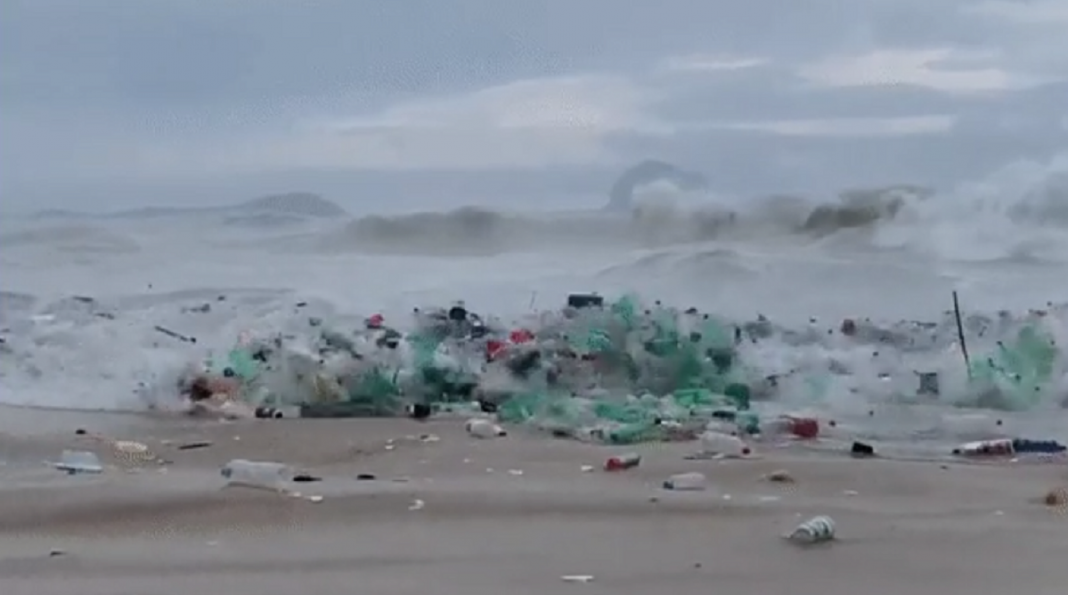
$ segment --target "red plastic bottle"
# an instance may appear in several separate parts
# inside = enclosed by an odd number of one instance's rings
[[[605,471],[620,471],[639,466],[641,458],[639,454],[635,453],[626,453],[620,455],[612,456],[606,460],[604,467]]]

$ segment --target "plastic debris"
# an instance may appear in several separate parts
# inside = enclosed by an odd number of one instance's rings
[[[796,481],[794,477],[786,470],[776,470],[766,475],[765,479],[770,482],[775,483],[795,483]]]
[[[1004,438],[1000,439],[970,442],[953,449],[953,454],[966,457],[983,457],[1012,456],[1018,454],[1033,454],[1048,455],[1065,453],[1068,449],[1065,445],[1053,440],[1037,440]]]
[[[961,318],[959,329],[953,311],[939,321],[883,324],[853,317],[830,328],[782,326],[762,316],[750,321],[729,321],[693,308],[682,310],[626,294],[614,299],[594,294],[573,294],[563,306],[508,322],[479,315],[463,304],[415,310],[411,321],[395,321],[376,313],[347,328],[341,319],[314,318],[300,332],[248,333],[217,355],[205,349],[203,361],[184,374],[178,385],[194,409],[222,418],[335,417],[486,417],[504,426],[522,426],[554,436],[610,445],[695,440],[708,430],[752,442],[819,438],[823,425],[812,412],[827,406],[829,397],[859,394],[865,399],[990,407],[1019,410],[1064,397],[1058,383],[1068,372],[1068,366],[1054,338],[1059,333],[1050,316],[1005,317],[997,320],[976,315]],[[779,398],[788,399],[806,414],[783,416],[768,405]],[[971,351],[966,380],[956,352],[965,334]],[[783,347],[814,347],[783,356]],[[738,456],[737,449],[717,448],[722,456]]]
[[[876,452],[873,446],[862,442],[854,441],[851,446],[850,453],[853,457],[862,458],[872,457],[876,456]]]
[[[177,446],[177,450],[193,450],[211,447],[214,444],[210,441],[195,441],[181,444]]]
[[[494,438],[506,436],[506,432],[498,425],[487,419],[476,418],[466,421],[465,428],[469,435],[480,439]]]
[[[253,461],[242,459],[234,459],[222,467],[220,473],[227,481],[227,485],[266,489],[281,492],[288,492],[287,485],[293,478],[295,474],[289,466],[281,463]]]
[[[1052,507],[1063,508],[1068,507],[1068,488],[1060,487],[1048,491],[1043,498],[1043,503],[1047,506]]]
[[[89,451],[73,450],[63,450],[60,457],[60,461],[52,464],[55,468],[66,472],[71,475],[84,473],[95,474],[103,473],[103,466],[98,456],[94,453]]]
[[[604,469],[611,472],[616,471],[620,471],[636,467],[641,463],[641,456],[637,453],[630,452],[609,457],[604,464]]]
[[[725,457],[742,457],[751,454],[751,450],[746,443],[736,436],[714,431],[706,431],[700,435],[701,454],[708,455],[717,455]]]
[[[687,472],[673,475],[663,482],[662,486],[665,490],[678,491],[703,491],[707,486],[707,479],[704,474],[697,472]]]
[[[797,526],[794,531],[784,537],[794,543],[802,545],[809,545],[828,542],[836,538],[836,529],[834,521],[828,516],[822,515],[813,517]]]

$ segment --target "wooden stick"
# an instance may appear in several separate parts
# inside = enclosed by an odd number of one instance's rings
[[[970,357],[967,350],[963,326],[957,291],[953,290],[953,300],[954,310],[959,340],[968,375],[971,377]]]

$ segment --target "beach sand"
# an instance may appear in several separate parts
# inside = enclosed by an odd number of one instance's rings
[[[695,593],[812,594],[1063,594],[1068,580],[1068,517],[1039,501],[1049,489],[1068,484],[1065,465],[974,465],[864,460],[770,449],[754,460],[686,461],[694,444],[646,445],[640,467],[615,474],[599,470],[606,457],[621,450],[523,434],[482,441],[465,436],[461,421],[337,420],[219,423],[167,420],[133,424],[115,438],[141,441],[172,463],[135,468],[119,457],[104,474],[66,476],[41,464],[64,448],[88,447],[106,455],[109,450],[70,429],[39,436],[0,435],[0,455],[6,459],[0,496],[0,592],[4,595],[157,595],[199,593],[270,595],[368,594],[510,595]],[[325,480],[293,485],[302,498],[225,485],[217,470],[228,459],[284,460]],[[814,514],[828,514],[837,521],[838,539],[829,545],[799,548],[781,538],[797,523]],[[706,473],[710,488],[701,492],[668,492],[659,486],[668,475],[688,470]],[[781,468],[796,477],[796,483],[770,483],[763,476]],[[210,439],[209,448],[177,450],[179,443]],[[564,575],[593,575],[589,583],[566,582]],[[374,481],[356,481],[357,473],[376,474]],[[82,420],[91,432],[94,417]]]

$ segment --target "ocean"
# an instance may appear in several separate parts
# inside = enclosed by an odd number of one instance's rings
[[[965,316],[997,316],[1007,310],[1021,326],[1029,307],[1047,311],[1040,324],[1051,336],[1064,339],[1068,267],[1068,158],[1044,166],[1023,163],[941,192],[901,186],[854,191],[824,200],[794,197],[732,198],[653,187],[642,193],[633,213],[603,213],[595,197],[569,211],[498,210],[486,205],[396,213],[364,205],[341,217],[315,199],[212,209],[156,209],[99,215],[58,211],[4,219],[0,227],[0,326],[3,330],[0,403],[49,410],[136,412],[178,399],[173,381],[188,364],[228,349],[243,335],[305,328],[308,317],[355,322],[375,312],[402,329],[410,322],[412,309],[464,300],[470,310],[509,321],[562,306],[568,293],[594,291],[608,297],[631,293],[680,308],[695,307],[731,320],[751,320],[761,315],[785,327],[832,335],[846,317],[888,326],[904,320],[942,321],[957,290]],[[1068,395],[1063,357],[1040,398],[1022,411],[993,410],[965,398],[931,402],[902,401],[899,393],[915,383],[916,371],[938,371],[948,392],[963,388],[966,373],[959,348],[948,332],[925,350],[886,349],[875,359],[871,346],[826,339],[806,341],[773,339],[747,347],[749,363],[772,374],[833,359],[848,366],[850,376],[814,397],[804,384],[782,391],[775,406],[854,422],[859,434],[902,440],[927,432],[954,439],[989,432],[1015,432],[1041,438],[1068,439],[1061,403]],[[972,354],[981,354],[1017,328],[1011,324],[996,335],[969,338]],[[155,329],[162,326],[197,341],[179,341]]]

